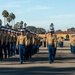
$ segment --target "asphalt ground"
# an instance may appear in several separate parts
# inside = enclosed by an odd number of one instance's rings
[[[59,46],[58,48],[60,49],[57,49],[56,55],[54,63],[50,64],[49,65],[48,58],[48,52],[47,48],[41,47],[40,46],[40,51],[36,54],[31,57],[33,58],[31,58],[23,63],[24,64],[20,64],[19,59],[19,55],[16,55],[10,58],[4,59],[2,60],[4,61],[0,61],[0,75],[75,75],[75,55],[70,53],[70,50],[69,43],[65,43],[69,45],[65,45],[63,49],[62,50]],[[65,49],[66,48],[68,49]]]

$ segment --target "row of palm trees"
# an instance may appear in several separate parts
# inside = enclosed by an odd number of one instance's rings
[[[24,28],[28,25],[22,21],[20,22],[16,22],[15,26],[14,24],[14,29],[18,30],[18,28]]]
[[[20,22],[15,23],[15,18],[16,18],[14,14],[13,13],[9,13],[7,10],[3,10],[2,14],[4,18],[4,26],[7,27],[12,27],[13,25],[13,28],[17,30],[18,28],[22,28],[27,26],[27,24],[22,21]],[[10,23],[11,23],[11,24],[10,25]]]
[[[12,27],[15,23],[15,18],[16,18],[14,14],[13,13],[9,13],[7,10],[3,10],[2,14],[4,18],[4,26],[8,27],[6,26],[9,25],[10,27],[10,21],[12,23]]]

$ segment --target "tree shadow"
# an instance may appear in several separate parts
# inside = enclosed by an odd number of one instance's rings
[[[48,63],[48,53],[47,52],[40,52],[35,55],[32,56],[33,57],[27,60],[27,61],[25,61],[26,64],[33,64],[33,63]],[[67,57],[66,55],[65,57],[62,56],[64,53],[62,55],[58,53],[56,55],[54,63],[66,63],[66,62],[63,62],[63,61],[67,61],[67,63],[75,63],[75,61],[69,62],[69,60],[74,60],[75,59],[75,56],[71,56],[71,57],[70,56]],[[17,62],[19,62],[19,57],[8,58],[3,60],[4,62],[10,62],[11,63],[11,65],[17,64]],[[10,64],[7,64],[7,65],[10,65]],[[70,54],[68,53],[69,56]],[[2,65],[1,63],[0,65]],[[61,56],[60,55],[61,55]],[[62,57],[61,56],[62,56]],[[12,63],[11,62],[12,62]],[[14,62],[15,62],[15,63]],[[14,64],[13,63],[14,63]]]
[[[24,68],[26,67],[22,68],[5,68],[7,67],[0,68],[0,75],[74,75],[75,70],[75,66],[74,68],[72,67],[71,67],[67,68],[69,67],[64,68],[60,68],[56,67],[58,68],[54,67],[47,67],[35,66],[36,67],[32,67]]]

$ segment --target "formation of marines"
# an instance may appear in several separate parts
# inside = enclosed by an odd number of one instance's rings
[[[3,60],[4,57],[5,59],[11,57],[16,55],[14,54],[19,54],[20,58],[20,62],[22,65],[23,61],[29,60],[27,59],[31,58],[31,56],[39,51],[40,40],[38,35],[36,33],[32,32],[26,28],[23,28],[18,31],[16,31],[13,29],[6,28],[4,27],[0,27],[0,60]]]
[[[62,47],[63,47],[64,43],[64,41],[63,37],[59,36],[61,37],[57,37],[54,31],[54,30],[51,29],[51,30],[46,33],[46,45],[48,48],[48,55],[49,63],[55,62],[54,61],[54,60],[56,53],[57,46]],[[75,35],[71,35],[70,42],[70,49],[72,54],[75,54]],[[45,47],[45,46],[44,45],[44,47]]]
[[[22,63],[30,58],[31,58],[32,55],[37,53],[38,51],[39,53],[39,48],[42,44],[43,39],[39,39],[41,38],[35,33],[31,31],[25,27],[26,28],[19,29],[19,31],[15,31],[14,29],[4,28],[6,27],[0,27],[0,60],[3,60],[4,57],[5,59],[11,57],[16,55],[14,54],[19,54],[20,63],[22,64]],[[51,30],[47,32],[45,37],[44,38],[44,47],[46,47],[47,45],[48,49],[48,55],[49,63],[55,62],[54,61],[56,53],[57,45],[60,47],[63,47],[63,41],[64,41],[62,37],[57,38],[55,33],[54,30],[55,29],[49,29]],[[75,54],[75,36],[73,35],[72,34],[70,41],[71,53],[74,54]]]

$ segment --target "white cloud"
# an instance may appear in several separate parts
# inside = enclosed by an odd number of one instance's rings
[[[17,3],[13,2],[15,3],[10,2],[3,5],[0,5],[0,7],[5,8],[11,8],[20,7],[21,5]]]
[[[5,8],[13,8],[18,7],[18,8],[22,6],[23,4],[32,2],[32,0],[25,0],[21,1],[12,1],[5,3],[3,4],[5,5],[1,4],[0,3],[0,7]]]
[[[28,8],[28,11],[40,10],[43,10],[54,9],[54,7],[43,6],[37,5],[36,6]]]
[[[61,15],[49,16],[49,18],[53,18],[55,19],[58,18],[56,19],[61,18],[70,18],[75,17],[75,14],[63,14]]]
[[[14,1],[6,3],[9,4],[18,4],[29,3],[33,1],[31,0],[20,0],[22,1],[18,0],[20,1]]]

